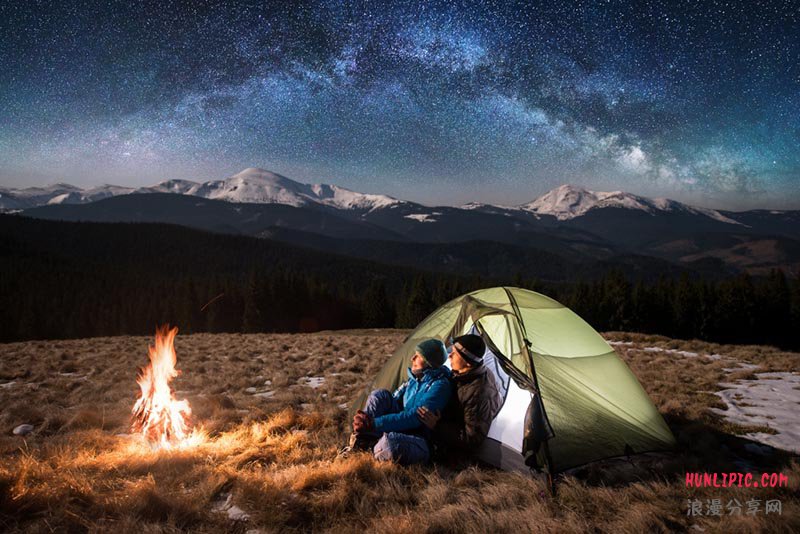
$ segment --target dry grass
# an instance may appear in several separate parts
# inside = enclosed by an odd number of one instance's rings
[[[166,532],[273,531],[488,532],[492,531],[615,532],[682,531],[697,526],[711,532],[800,531],[799,465],[790,457],[778,454],[768,460],[746,454],[740,432],[707,410],[718,405],[717,383],[729,379],[723,362],[640,350],[651,346],[716,354],[760,365],[762,371],[799,369],[800,356],[763,347],[735,347],[618,333],[608,334],[612,339],[634,343],[617,346],[680,440],[678,453],[657,463],[597,464],[560,480],[557,496],[550,496],[540,478],[479,467],[456,473],[436,466],[406,468],[376,463],[366,453],[337,460],[336,449],[344,443],[346,411],[340,408],[373,376],[406,333],[399,331],[357,331],[301,335],[179,335],[175,343],[182,375],[175,381],[178,397],[190,399],[195,421],[209,436],[202,444],[187,450],[154,452],[128,433],[129,413],[138,390],[135,380],[139,366],[146,364],[148,337],[124,337],[63,341],[41,341],[0,345],[0,383],[15,382],[0,389],[0,456],[0,528],[6,531],[69,531]],[[780,470],[789,474],[791,487],[779,489],[685,489],[685,471],[738,471],[734,461],[751,461],[762,471]],[[782,499],[783,515],[688,518],[686,512],[687,499]],[[11,429],[24,422],[37,427],[26,439],[11,435]],[[233,520],[225,510],[232,504],[247,513],[247,520]],[[326,377],[321,386],[312,389],[304,377]]]

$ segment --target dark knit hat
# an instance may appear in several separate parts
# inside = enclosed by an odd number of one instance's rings
[[[451,348],[455,347],[459,354],[469,363],[474,366],[479,366],[483,364],[483,357],[486,350],[486,345],[480,336],[473,334],[467,334],[452,339]]]
[[[437,339],[432,338],[423,341],[416,345],[415,349],[425,360],[432,368],[437,368],[443,365],[447,358],[447,354],[444,343]]]

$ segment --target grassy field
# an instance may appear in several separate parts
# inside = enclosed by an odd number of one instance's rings
[[[138,393],[136,373],[147,362],[148,337],[123,337],[0,344],[0,530],[9,531],[221,532],[329,531],[346,532],[491,532],[495,531],[608,532],[706,531],[711,532],[800,531],[800,466],[796,457],[776,451],[761,455],[742,434],[774,429],[730,423],[709,409],[726,407],[716,394],[720,383],[755,377],[754,372],[800,370],[800,355],[763,347],[728,346],[614,332],[605,334],[638,377],[678,439],[678,450],[667,458],[598,464],[561,477],[554,497],[540,478],[477,467],[458,472],[435,466],[404,468],[374,462],[366,453],[337,459],[347,431],[345,405],[367,384],[406,334],[401,331],[367,330],[299,335],[177,335],[176,347],[181,374],[174,382],[178,397],[190,400],[194,423],[208,436],[198,446],[185,450],[155,452],[129,432],[130,411]],[[724,472],[741,471],[744,466],[759,472],[783,472],[789,475],[789,488],[686,488],[686,471]],[[688,499],[739,500],[760,499],[761,510],[757,515],[687,516]],[[783,513],[764,515],[766,499],[780,499]],[[26,438],[13,435],[11,429],[26,422],[36,427]]]

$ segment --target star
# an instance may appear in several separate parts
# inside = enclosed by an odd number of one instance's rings
[[[156,3],[96,2],[6,2],[0,8],[0,175],[5,185],[35,185],[28,176],[46,176],[84,186],[113,181],[128,185],[147,185],[169,178],[218,179],[250,166],[263,167],[306,182],[330,181],[355,190],[385,192],[428,203],[511,202],[536,196],[564,182],[686,200],[712,195],[726,208],[800,203],[800,158],[797,122],[800,42],[796,34],[799,13],[787,2],[769,2],[761,10],[715,1],[703,9],[691,4],[578,2],[539,5],[486,1],[405,3],[384,1],[234,2],[201,3],[174,1]],[[627,155],[641,154],[634,166]]]

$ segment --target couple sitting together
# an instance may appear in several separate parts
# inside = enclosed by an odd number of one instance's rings
[[[427,462],[432,459],[465,460],[473,456],[485,438],[502,402],[494,376],[482,363],[486,347],[480,336],[469,334],[453,339],[448,350],[439,339],[428,339],[418,344],[408,369],[408,380],[393,393],[385,389],[373,391],[368,397],[364,410],[359,410],[353,420],[353,430],[347,450],[371,450],[377,460],[393,461],[403,465]],[[443,365],[449,356],[452,370]]]

